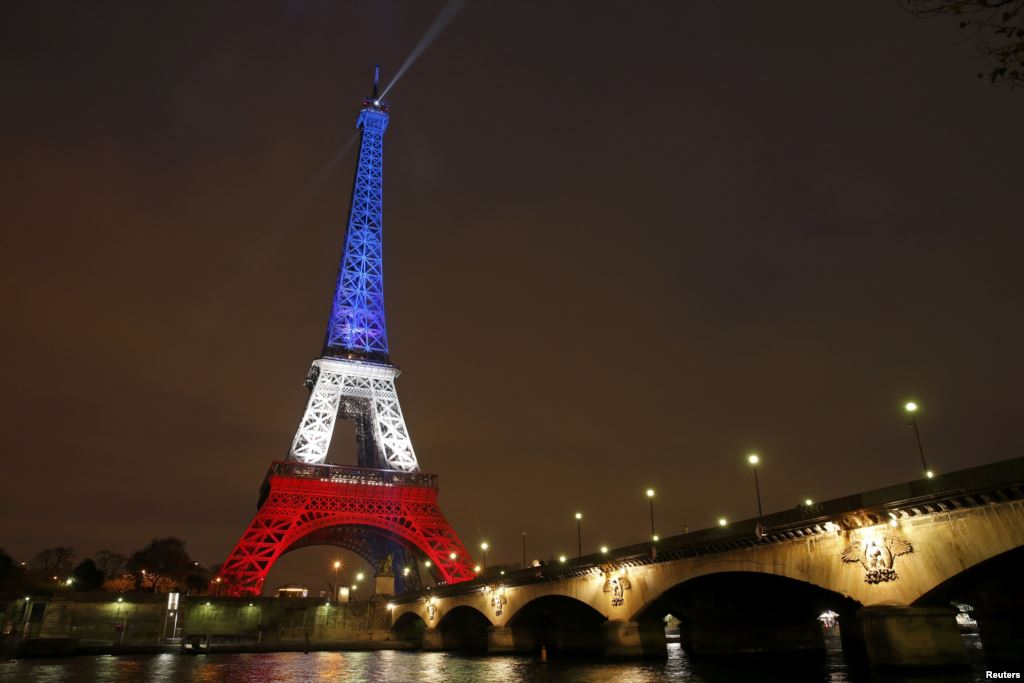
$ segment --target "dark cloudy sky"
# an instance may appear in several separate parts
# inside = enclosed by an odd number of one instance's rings
[[[385,252],[392,359],[405,371],[397,385],[422,467],[441,476],[443,509],[467,544],[490,540],[493,560],[518,560],[520,532],[529,531],[532,556],[573,550],[575,510],[585,512],[585,544],[627,544],[647,534],[646,486],[657,487],[658,527],[663,534],[754,514],[747,450],[761,451],[764,504],[772,511],[920,476],[916,450],[899,408],[908,397],[919,399],[925,448],[937,471],[947,471],[1019,455],[1022,332],[1020,264],[1024,93],[992,88],[974,77],[983,66],[952,20],[917,21],[892,2],[517,2],[471,2],[394,88],[385,151]],[[441,2],[309,2],[258,3],[5,2],[0,12],[0,275],[3,293],[0,544],[19,559],[56,544],[130,551],[156,535],[179,535],[204,563],[221,562],[250,518],[267,463],[284,455],[305,404],[303,378],[321,343],[342,240],[354,159],[350,154],[294,222],[280,220],[349,137],[375,61],[393,74],[440,9]],[[331,459],[354,463],[350,427]]]

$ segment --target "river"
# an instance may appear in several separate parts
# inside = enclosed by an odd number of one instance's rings
[[[186,655],[167,654],[157,655],[77,657],[58,659],[35,659],[0,662],[0,681],[24,683],[107,683],[137,681],[171,682],[186,681],[243,683],[273,681],[318,681],[458,683],[492,682],[627,683],[674,681],[685,683],[713,683],[766,681],[784,683],[818,682],[825,683],[974,683],[986,680],[984,667],[976,666],[970,671],[943,675],[931,674],[921,677],[893,675],[882,676],[846,667],[840,654],[830,653],[818,663],[798,665],[782,661],[745,663],[693,663],[676,644],[670,644],[667,659],[654,662],[612,662],[565,659],[544,663],[530,656],[471,656],[448,653],[392,651]]]

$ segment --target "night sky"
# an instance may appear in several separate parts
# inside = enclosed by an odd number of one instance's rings
[[[952,19],[918,20],[891,2],[552,3],[515,1],[469,3],[392,90],[384,173],[386,294],[392,360],[404,370],[397,386],[422,469],[441,474],[441,507],[470,548],[487,538],[492,562],[519,560],[521,531],[530,532],[530,557],[575,552],[575,511],[584,512],[584,546],[625,545],[648,535],[646,487],[656,487],[658,532],[664,536],[757,512],[746,453],[757,449],[766,511],[918,478],[920,463],[900,406],[916,398],[926,454],[940,473],[1019,455],[1022,324],[1020,266],[1024,93],[991,87],[974,77],[984,67]],[[204,564],[222,562],[254,512],[258,489],[270,460],[284,457],[306,401],[305,372],[320,350],[340,253],[355,160],[352,150],[300,212],[292,209],[349,138],[376,61],[393,75],[442,6],[441,2],[264,3],[4,3],[0,13],[0,275],[3,293],[0,544],[19,560],[57,544],[129,552],[157,535],[179,535]],[[283,562],[267,585],[321,574],[323,551],[305,550]],[[342,423],[330,459],[354,465],[354,429]]]

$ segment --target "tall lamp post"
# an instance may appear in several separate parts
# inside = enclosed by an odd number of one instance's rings
[[[750,454],[748,457],[748,463],[752,466],[754,478],[756,496],[757,500],[758,516],[759,518],[763,516],[761,499],[758,480],[757,469],[760,459],[757,454]]]
[[[576,511],[575,516],[577,528],[578,546],[578,550],[577,557],[582,556],[582,544],[581,527],[582,513]]]
[[[916,419],[916,413],[918,409],[918,405],[914,402],[907,402],[904,407],[907,414],[908,420],[907,424],[913,428],[918,448],[924,476],[931,479],[934,475],[927,465],[924,453],[918,425]]]
[[[484,541],[479,545],[483,554],[483,567],[486,567],[488,565],[487,558],[487,552],[489,548],[488,542]]]
[[[654,502],[655,492],[653,488],[648,488],[646,491],[646,495],[649,501],[650,521],[651,540],[656,540],[654,509]]]
[[[340,599],[340,570],[342,566],[342,562],[339,560],[334,560],[333,565],[335,576],[334,586],[332,586],[332,590],[335,594],[332,599]]]

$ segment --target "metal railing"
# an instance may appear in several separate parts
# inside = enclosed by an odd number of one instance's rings
[[[407,486],[437,488],[437,475],[419,472],[409,472],[324,464],[310,464],[293,461],[274,461],[271,466],[266,477],[281,476],[345,483],[382,486]]]

